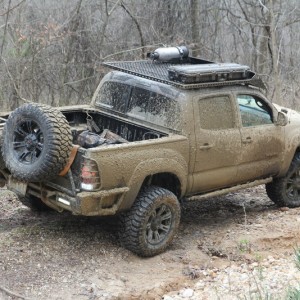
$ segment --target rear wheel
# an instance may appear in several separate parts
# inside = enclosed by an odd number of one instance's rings
[[[266,190],[267,194],[272,201],[276,204],[281,207],[285,206],[291,208],[300,206],[300,154],[297,154],[294,158],[285,177],[279,178],[274,179],[273,182],[266,184]]]
[[[179,225],[180,219],[180,205],[176,196],[171,192],[165,189],[159,187],[151,186],[143,189],[137,198],[131,210],[125,213],[121,217],[120,239],[124,247],[141,256],[147,257],[156,255],[164,251],[171,243],[175,235]]]

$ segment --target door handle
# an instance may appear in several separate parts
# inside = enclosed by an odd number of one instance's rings
[[[247,144],[248,143],[252,143],[252,138],[250,137],[248,137],[244,139],[243,138],[242,143]]]
[[[206,143],[199,147],[200,150],[206,150],[211,148],[214,146],[211,144]]]

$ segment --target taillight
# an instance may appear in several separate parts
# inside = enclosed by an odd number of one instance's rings
[[[90,159],[85,158],[81,166],[81,187],[83,190],[87,190],[89,191],[97,189],[100,187],[100,176],[99,172],[98,167],[95,161]]]

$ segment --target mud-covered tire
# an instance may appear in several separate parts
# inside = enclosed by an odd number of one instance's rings
[[[151,186],[143,189],[138,196],[131,210],[123,214],[120,218],[120,240],[123,246],[140,256],[147,257],[153,256],[163,252],[171,243],[177,231],[180,221],[180,215],[181,211],[179,202],[176,196],[172,192],[159,187]]]
[[[54,210],[48,206],[38,198],[34,196],[30,195],[27,195],[23,197],[18,197],[19,201],[25,206],[29,208],[33,211],[41,212],[52,211]]]
[[[276,204],[280,207],[288,207],[292,208],[296,207],[300,207],[300,154],[296,154],[292,162],[287,173],[284,177],[280,178],[276,178],[270,183],[266,184],[266,191],[269,198]]]
[[[68,162],[70,153],[72,146],[72,137],[70,127],[64,115],[58,110],[47,105],[29,103],[21,106],[12,112],[6,122],[3,132],[3,137],[2,154],[7,168],[9,169],[13,176],[21,180],[34,182],[46,180],[58,175]]]

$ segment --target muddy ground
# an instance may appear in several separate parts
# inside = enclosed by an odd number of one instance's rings
[[[279,209],[267,198],[263,186],[201,201],[188,202],[183,205],[180,230],[171,248],[163,254],[153,258],[143,259],[122,248],[118,240],[117,227],[117,218],[90,218],[74,216],[67,213],[36,213],[21,205],[13,194],[4,189],[0,189],[0,299],[23,299],[12,295],[14,293],[26,299],[77,299],[81,300],[104,299],[160,299],[169,292],[178,291],[185,287],[192,286],[201,276],[206,269],[221,270],[233,264],[251,264],[269,257],[292,257],[294,249],[300,242],[300,209]]]

